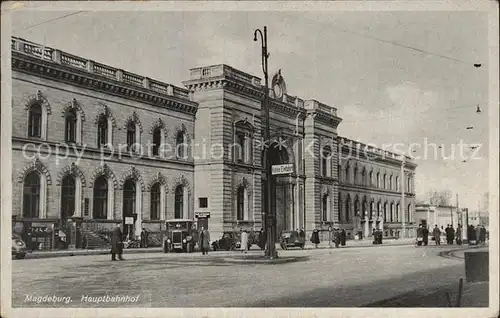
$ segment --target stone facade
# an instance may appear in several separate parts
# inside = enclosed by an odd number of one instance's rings
[[[263,118],[261,112],[265,90],[259,78],[222,64],[192,69],[183,89],[46,47],[42,57],[42,47],[14,37],[12,41],[13,173],[13,215],[19,219],[30,220],[23,213],[23,186],[29,172],[36,171],[41,179],[39,219],[57,221],[61,219],[62,192],[61,183],[66,175],[75,176],[77,192],[74,215],[90,223],[118,223],[124,221],[124,184],[131,179],[135,183],[136,194],[133,209],[137,214],[134,226],[136,237],[143,226],[158,229],[163,220],[174,218],[178,204],[176,190],[182,185],[182,217],[192,219],[199,213],[210,213],[208,225],[214,239],[224,232],[242,228],[259,230],[263,225],[264,203],[266,197],[263,152]],[[359,148],[359,143],[348,144],[347,139],[337,136],[337,128],[341,121],[335,108],[313,100],[304,100],[287,93],[284,79],[279,71],[272,79],[269,95],[271,141],[269,151],[272,164],[292,164],[294,172],[273,177],[272,203],[277,215],[277,231],[304,228],[309,233],[316,227],[324,233],[332,226],[345,227],[351,236],[360,228],[368,236],[374,224],[389,232],[402,229],[401,216],[379,220],[374,217],[361,220],[362,202],[401,205],[401,192],[396,189],[396,176],[406,186],[405,197],[405,211],[410,211],[407,223],[413,221],[415,164],[405,159],[404,178],[400,177],[401,161],[394,154],[371,148],[368,153],[377,157],[375,161],[369,156],[352,156],[353,149]],[[105,220],[93,218],[93,197],[95,182],[101,176],[105,176],[108,183],[108,213]],[[188,145],[185,158],[176,155],[175,149],[166,154],[151,155],[150,145],[157,130],[161,129],[161,143],[176,147],[179,134]],[[41,121],[40,136],[35,138],[28,135],[30,106],[41,105]],[[151,220],[151,188],[158,184],[161,188],[160,214],[156,220]],[[135,127],[134,141],[145,149],[142,156],[136,155],[137,148],[118,152],[117,148],[128,143],[128,131],[131,124]],[[68,145],[66,116],[69,109],[76,113],[76,138]],[[365,181],[369,173],[392,176],[393,187],[384,187]],[[102,116],[106,118],[110,132],[106,134],[108,146],[98,145],[99,121]],[[355,168],[360,174],[352,175]]]

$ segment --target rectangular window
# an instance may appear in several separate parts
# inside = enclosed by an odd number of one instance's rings
[[[206,197],[200,197],[199,200],[199,208],[208,208],[208,198]]]

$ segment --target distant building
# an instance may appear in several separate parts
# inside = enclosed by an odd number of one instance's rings
[[[415,221],[419,224],[427,224],[431,230],[436,225],[443,230],[448,226],[446,225],[451,225],[455,228],[460,224],[464,224],[465,218],[465,214],[461,210],[457,212],[457,206],[439,206],[427,204],[417,204],[415,207]]]

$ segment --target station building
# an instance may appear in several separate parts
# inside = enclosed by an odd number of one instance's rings
[[[123,223],[125,234],[137,237],[143,228],[159,235],[167,219],[194,219],[199,215],[209,215],[208,226],[213,239],[219,238],[223,232],[244,229],[260,230],[263,225],[263,205],[266,185],[263,167],[263,121],[261,109],[265,91],[260,78],[222,64],[191,69],[188,78],[181,87],[165,83],[18,38],[12,38],[12,116],[13,226],[15,231],[34,229],[74,228],[85,237],[94,239],[108,234],[117,223]],[[308,234],[315,228],[326,234],[329,227],[343,227],[352,238],[359,231],[367,238],[375,228],[384,230],[386,236],[396,235],[402,230],[403,212],[407,228],[413,231],[415,163],[410,159],[339,136],[337,130],[341,120],[335,108],[315,100],[305,100],[289,94],[283,77],[280,71],[273,76],[269,93],[271,140],[268,144],[272,165],[293,164],[293,173],[274,176],[272,202],[277,218],[277,231],[304,228]],[[43,248],[54,244],[40,234]]]

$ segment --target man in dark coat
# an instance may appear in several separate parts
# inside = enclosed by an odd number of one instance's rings
[[[340,242],[342,246],[345,246],[346,244],[346,233],[344,229],[341,229],[340,236]]]
[[[480,231],[480,239],[482,243],[485,243],[486,239],[486,229],[484,225],[482,225]]]
[[[454,228],[452,228],[454,227],[450,225],[450,244],[455,244],[453,243],[455,239],[455,233],[456,233]]]
[[[456,242],[458,245],[462,245],[462,226],[459,224],[455,233],[457,234],[455,236]]]
[[[123,235],[120,226],[120,224],[117,224],[116,228],[113,230],[111,243],[112,243],[111,253],[112,255],[112,261],[116,261],[116,254],[118,254],[118,256],[119,260],[123,260],[122,254],[123,252]]]
[[[140,244],[141,248],[146,248],[147,246],[147,233],[145,229],[143,228],[141,232],[141,239]]]
[[[433,232],[433,235],[436,245],[440,245],[441,234],[441,230],[439,228],[437,224],[436,224],[434,228],[432,234]]]
[[[427,224],[422,226],[423,227],[422,229],[422,233],[424,240],[424,246],[428,246],[426,245],[429,244],[429,229],[427,228]]]
[[[450,225],[448,224],[445,230],[447,244],[450,244],[450,238],[451,234],[450,229]]]

